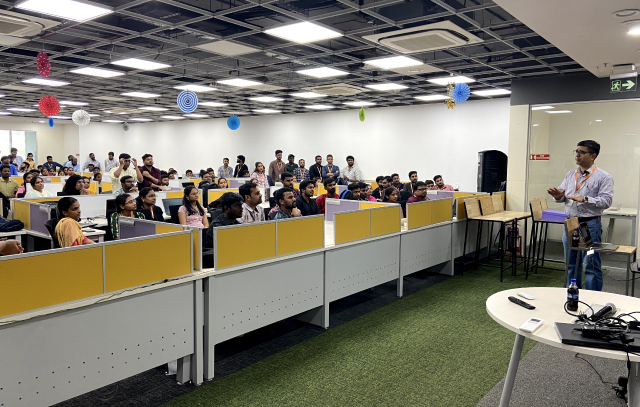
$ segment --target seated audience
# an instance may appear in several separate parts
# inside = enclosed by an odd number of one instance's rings
[[[207,228],[210,226],[204,209],[198,201],[199,195],[198,189],[192,185],[188,185],[184,190],[183,202],[178,211],[179,224],[184,225],[203,228]]]
[[[426,201],[430,199],[427,196],[427,187],[425,183],[421,181],[417,181],[414,186],[413,195],[407,201],[407,203]]]
[[[328,193],[321,195],[316,198],[316,201],[320,214],[324,214],[325,210],[326,198],[333,198],[337,199],[339,197],[336,193],[336,180],[332,178],[326,178],[323,182],[325,188]]]
[[[228,183],[226,178],[219,178],[218,181],[218,185],[220,189],[223,189],[228,188]]]
[[[426,180],[425,183],[427,187],[427,190],[435,190],[435,185],[433,181],[431,180]]]
[[[393,184],[393,180],[392,176],[386,176],[384,181],[383,182],[385,186],[384,188],[380,190],[380,194],[381,196],[380,201],[384,201],[385,193],[385,192],[389,187],[393,187],[396,191],[398,194],[398,198],[400,194],[398,188],[397,190]]]
[[[70,168],[71,168],[74,173],[80,173],[81,171],[80,165],[77,158],[75,157],[71,157],[69,162],[65,163],[65,167]]]
[[[17,167],[10,163],[10,156],[4,156],[0,158],[0,161],[2,165],[8,165],[10,169],[10,175],[13,176],[18,176]]]
[[[215,181],[216,176],[215,175],[215,170],[214,172],[213,168],[209,167],[206,171],[208,172],[211,177],[212,181]]]
[[[25,162],[29,165],[29,169],[32,170],[37,168],[37,164],[34,160],[33,157],[33,153],[28,153]]]
[[[53,160],[52,156],[47,156],[47,161],[43,164],[43,168],[47,169],[47,171],[53,171],[54,174],[56,170],[58,168],[64,168],[64,166],[54,161]]]
[[[450,185],[445,184],[441,175],[438,175],[434,176],[433,180],[435,183],[435,188],[436,190],[447,191],[454,191],[454,188]]]
[[[377,201],[381,201],[381,193],[386,187],[386,181],[385,176],[379,176],[377,177],[376,178],[376,183],[378,186],[374,191],[373,189],[372,195]]]
[[[393,203],[397,203],[399,195],[395,187],[394,186],[390,186],[385,189],[384,194],[383,202]]]
[[[306,216],[315,215],[319,214],[319,210],[316,201],[312,198],[314,195],[314,183],[309,180],[303,180],[299,186],[300,190],[300,194],[296,199],[296,208],[299,209],[302,216]]]
[[[366,191],[369,185],[366,183],[362,181],[361,180],[358,184],[360,188],[359,200],[366,201],[367,199],[366,195]]]
[[[409,175],[410,182],[406,183],[404,186],[403,191],[406,191],[412,194],[413,194],[415,188],[415,184],[418,180],[418,176],[416,171],[411,171],[410,170]]]
[[[250,178],[250,174],[248,170],[246,169],[242,169],[244,170],[241,170],[239,178]]]
[[[171,168],[168,172],[170,181],[171,180],[175,180],[176,179],[177,171],[172,169]]]
[[[247,223],[252,223],[265,221],[265,214],[263,208],[259,206],[262,202],[262,196],[260,190],[255,184],[249,182],[240,186],[239,191],[239,196],[243,199],[242,208],[242,214],[239,222],[244,224]]]
[[[205,186],[210,186],[212,181],[211,176],[208,172],[204,172],[204,170],[201,176],[202,180],[198,185],[198,187],[202,189],[204,185]]]
[[[233,168],[229,166],[229,158],[225,157],[224,159],[223,157],[223,166],[219,167],[218,170],[218,177],[231,178],[233,178]]]
[[[168,173],[163,173],[161,176],[161,182],[162,190],[170,190],[169,183],[169,177]]]
[[[340,170],[338,166],[333,165],[333,157],[330,153],[328,156],[327,154],[327,165],[323,167],[322,168],[322,175],[323,179],[330,178],[332,178],[335,179],[337,183],[340,176]]]
[[[99,173],[94,173],[93,177],[93,181],[97,182],[98,192],[98,193],[102,193],[102,174],[98,172]]]
[[[348,185],[348,191],[350,191],[352,195],[352,200],[360,200],[360,186],[359,182],[353,182]]]
[[[93,174],[94,169],[95,169],[93,164],[89,164],[87,170],[88,172],[92,172]]]
[[[4,164],[0,166],[0,173],[1,177],[0,182],[0,192],[4,197],[9,198],[14,198],[19,188],[18,184],[15,180],[11,179],[11,170],[9,165]]]
[[[118,217],[127,217],[132,218],[145,219],[145,215],[135,210],[137,209],[136,200],[129,194],[125,193],[119,195],[115,198],[116,212],[112,213],[110,217],[110,225],[113,239],[119,239]]]
[[[136,204],[139,212],[142,213],[147,220],[152,220],[160,222],[164,222],[163,211],[160,207],[156,205],[156,195],[152,187],[144,187],[139,191],[139,195],[136,199]]]
[[[79,202],[75,198],[69,197],[63,197],[58,201],[57,206],[58,212],[62,217],[57,224],[55,230],[55,234],[59,244],[63,248],[87,244],[96,243],[84,236],[79,222],[81,213]]]
[[[85,162],[83,169],[88,169],[92,172],[94,168],[99,168],[100,170],[101,166],[100,162],[95,159],[95,155],[94,153],[90,153],[87,160]]]
[[[65,169],[61,169],[59,170],[57,175],[60,176],[64,176],[68,175],[66,173],[66,167]],[[49,175],[48,171],[47,174],[48,175]],[[53,172],[51,175],[53,176]]]
[[[188,178],[192,178],[193,176],[193,171],[188,169],[189,170],[186,170],[185,176]]]
[[[23,183],[19,187],[16,193],[16,198],[24,198],[27,192],[27,188],[28,184],[30,184],[31,181],[34,176],[34,174],[30,172],[28,172],[23,175]]]
[[[300,210],[296,208],[295,200],[292,188],[283,187],[278,190],[275,195],[276,201],[279,207],[279,209],[274,218],[274,220],[283,219],[294,217],[299,217],[301,214]]]
[[[131,193],[138,192],[137,186],[136,188],[135,183],[133,176],[128,175],[124,175],[119,181],[121,188],[113,192],[114,198],[121,194],[126,193]]]
[[[13,240],[8,240],[0,241],[0,255],[5,256],[19,254],[23,253],[24,249],[19,241],[11,239]]]
[[[42,176],[50,176],[49,172],[46,168],[42,168],[41,173]],[[63,171],[63,176],[67,174],[66,173],[64,170],[60,170]],[[53,177],[53,174],[52,175]]]
[[[284,188],[291,188],[294,194],[294,199],[295,199],[299,196],[300,192],[298,190],[293,188],[293,176],[291,173],[285,172],[280,175],[281,176],[281,180]],[[269,214],[277,212],[279,209],[277,202],[276,205],[270,210]]]
[[[60,196],[88,195],[90,194],[85,188],[85,183],[82,176],[78,175],[72,175],[67,179],[62,192]]]
[[[18,170],[18,173],[24,173],[28,171],[29,169],[29,164],[25,161],[23,161]]]
[[[89,195],[95,195],[95,192],[90,191],[91,181],[90,177],[82,176],[85,186],[85,189]]]
[[[264,165],[260,162],[256,162],[255,165],[255,169],[251,176],[252,179],[257,179],[258,181],[258,186],[261,187],[270,187],[269,183],[265,169]]]
[[[30,181],[32,188],[26,192],[25,198],[36,198],[53,197],[52,193],[44,189],[44,183],[43,179],[39,176],[33,176]]]
[[[222,195],[220,199],[222,214],[213,219],[210,226],[208,226],[205,242],[205,247],[209,248],[213,247],[214,239],[214,233],[213,229],[217,227],[222,227],[241,223],[237,220],[242,216],[243,208],[242,198],[237,193],[231,192],[227,192]]]
[[[105,173],[109,173],[111,169],[116,168],[118,167],[119,163],[115,160],[114,156],[115,156],[114,152],[109,152],[108,154],[108,158],[104,160],[104,171]]]
[[[400,191],[404,186],[405,185],[401,183],[399,179],[399,174],[395,173],[391,175],[392,181],[392,186],[394,186],[398,192],[398,196]]]
[[[362,178],[361,172],[359,168],[355,164],[355,160],[353,156],[350,155],[346,157],[347,162],[347,166],[343,168],[342,173],[343,178],[345,182],[349,182],[350,183],[355,182],[359,182]]]
[[[373,194],[373,189],[371,185],[369,184],[365,184],[367,185],[365,189],[365,198],[364,200],[372,202],[377,202],[377,199],[371,195]]]

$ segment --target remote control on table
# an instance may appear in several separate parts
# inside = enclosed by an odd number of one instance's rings
[[[535,309],[535,306],[533,306],[515,297],[511,296],[509,296],[508,299],[512,302],[525,308],[530,310]]]

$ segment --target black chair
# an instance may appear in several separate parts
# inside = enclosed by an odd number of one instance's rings
[[[178,216],[178,211],[181,205],[173,205],[169,206],[169,211],[171,218],[171,223],[176,224],[180,224]]]
[[[276,205],[276,202],[275,197],[269,197],[269,207],[272,208]]]
[[[5,219],[7,217],[10,209],[10,202],[8,198],[1,193],[0,194],[0,198],[2,202],[2,206],[3,212],[2,210],[2,215]]]
[[[403,190],[401,191],[400,192],[400,201],[406,201],[413,195],[412,193],[408,191]]]
[[[269,213],[268,215],[268,219],[270,220],[274,220],[274,219],[278,212],[276,211],[277,212]]]
[[[52,239],[53,244],[54,248],[59,248],[61,247],[59,243],[55,233],[55,229],[59,221],[58,219],[52,219],[45,222],[45,226],[47,229]]]
[[[117,210],[115,202],[115,199],[107,199],[106,202],[106,213],[110,212],[114,212]]]
[[[270,208],[264,208],[264,211],[265,219],[268,218],[270,210],[272,209]]]

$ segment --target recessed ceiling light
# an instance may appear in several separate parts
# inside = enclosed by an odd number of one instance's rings
[[[450,76],[448,77],[447,77],[427,79],[427,81],[435,84],[442,85],[447,85],[450,83],[469,83],[477,81],[475,79],[463,76]]]
[[[213,102],[199,102],[199,106],[218,107],[227,106],[228,104],[229,103]]]
[[[629,25],[628,34],[633,35],[640,35],[640,20],[630,20],[632,21],[627,21],[622,24]]]
[[[123,121],[121,120],[102,120],[102,122],[109,123],[123,123]]]
[[[224,40],[220,41],[216,41],[208,43],[196,45],[193,45],[193,47],[210,52],[228,56],[232,56],[258,52],[260,51],[260,49],[251,47],[234,42]]]
[[[35,109],[25,108],[8,108],[7,110],[13,111],[26,112],[32,112],[36,111]]]
[[[432,101],[449,99],[449,96],[441,95],[424,95],[422,96],[415,96],[414,98],[419,100],[426,101]]]
[[[176,120],[180,120],[185,119],[184,117],[180,116],[174,116],[169,115],[165,116],[160,116],[160,118],[167,119]]]
[[[331,105],[306,105],[305,108],[319,110],[323,110],[332,109],[335,107]]]
[[[89,114],[90,117],[98,117],[101,115],[97,114]]]
[[[544,106],[536,106],[531,108],[531,110],[545,110],[552,109],[555,107],[553,106],[546,105]]]
[[[38,89],[40,88],[28,87],[30,86],[12,85],[4,85],[0,87],[0,88],[5,89],[16,90],[21,91],[32,92],[40,90]]]
[[[59,103],[63,105],[78,106],[84,106],[89,104],[85,102],[69,101],[60,101]]]
[[[249,100],[261,102],[270,103],[282,101],[285,99],[275,97],[265,96],[261,96],[259,97],[255,97],[249,98]]]
[[[129,121],[139,121],[144,122],[153,121],[153,119],[145,118],[129,118]]]
[[[317,98],[326,97],[329,95],[314,93],[316,92],[301,92],[297,93],[294,93],[290,94],[291,96],[305,98]]]
[[[118,76],[125,75],[125,73],[116,71],[98,68],[90,67],[83,67],[85,68],[74,69],[69,72],[79,74],[107,78]]]
[[[137,109],[140,110],[157,111],[165,111],[170,110],[167,108],[150,106],[148,107],[141,107]]]
[[[277,113],[281,113],[281,111],[280,110],[266,109],[256,109],[251,111],[258,113],[272,114]]]
[[[334,38],[343,36],[343,34],[310,22],[302,22],[265,30],[265,33],[294,42],[302,44]]]
[[[209,115],[203,114],[186,114],[183,116],[187,117],[196,118],[202,118],[209,117]]]
[[[59,81],[48,79],[37,78],[34,78],[30,79],[21,81],[24,83],[40,85],[47,86],[53,86],[55,87],[68,85],[69,83],[67,82]]]
[[[392,83],[382,83],[380,84],[373,84],[365,85],[365,87],[380,91],[386,91],[393,90],[406,89],[409,87],[404,85]]]
[[[233,79],[221,80],[216,83],[226,85],[240,87],[244,87],[262,85],[262,83],[260,82],[245,79],[235,78]]]
[[[351,106],[361,107],[366,106],[372,106],[377,104],[373,102],[359,101],[351,101],[349,102],[344,102],[343,104]]]
[[[597,119],[594,121],[598,122],[602,122],[602,120],[601,119]]]
[[[324,78],[336,76],[348,75],[350,73],[327,67],[321,67],[317,68],[301,70],[296,71],[297,73],[314,77],[319,78]]]
[[[111,63],[116,65],[123,66],[143,70],[154,70],[168,68],[171,66],[166,64],[134,58],[127,59],[116,61],[112,61]]]
[[[0,115],[11,115],[11,113],[9,112],[0,112]]]
[[[535,127],[539,126],[539,124],[533,124],[533,127]]]
[[[568,113],[572,113],[572,111],[568,110],[560,110],[558,111],[546,111],[546,113],[553,114],[559,114]]]
[[[235,111],[227,111],[223,112],[223,113],[231,115],[244,115],[248,114],[247,112]]]
[[[480,96],[493,96],[511,94],[511,91],[504,89],[491,89],[489,90],[473,91],[470,93]]]
[[[17,8],[58,17],[75,21],[86,21],[100,17],[113,12],[113,8],[108,8],[84,1],[66,0],[28,0],[15,6]]]
[[[121,93],[122,96],[134,97],[145,98],[157,98],[162,96],[160,94],[156,94],[144,92],[127,92],[125,93]]]
[[[197,92],[208,92],[218,90],[217,88],[207,86],[197,85],[182,85],[180,86],[175,86],[174,89]]]
[[[4,94],[0,94],[0,97],[5,97],[5,95]]]
[[[422,62],[413,58],[408,57],[404,56],[394,56],[390,57],[378,59],[366,60],[365,59],[364,63],[375,66],[382,69],[393,69],[397,68],[413,66],[422,65]]]
[[[69,116],[51,116],[51,118],[58,119],[71,119],[71,117]]]

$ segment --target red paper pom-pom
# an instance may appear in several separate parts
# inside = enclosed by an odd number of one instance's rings
[[[60,111],[60,106],[59,101],[55,97],[47,95],[43,97],[39,100],[39,109],[44,115],[49,117],[57,115]]]
[[[37,67],[39,72],[41,76],[45,78],[49,77],[50,73],[50,62],[49,62],[47,54],[42,51],[38,53],[37,60]]]

